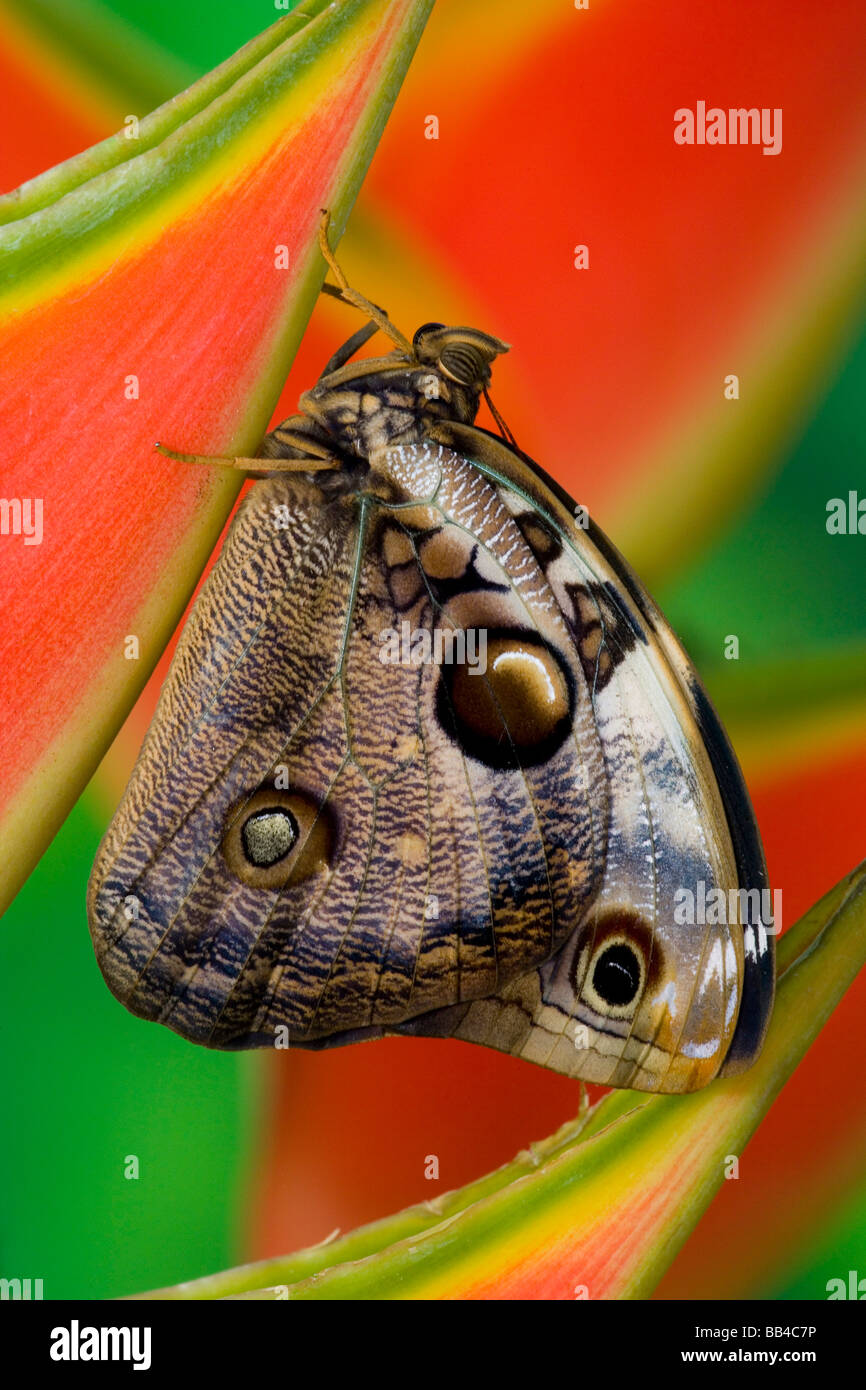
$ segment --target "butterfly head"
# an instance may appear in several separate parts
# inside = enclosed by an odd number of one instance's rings
[[[509,350],[509,345],[491,335],[469,327],[450,327],[436,323],[427,323],[418,329],[413,338],[413,350],[418,361],[424,365],[432,367],[448,380],[479,397],[491,381],[491,365],[497,356]]]

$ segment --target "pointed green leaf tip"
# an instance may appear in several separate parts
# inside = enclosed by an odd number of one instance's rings
[[[866,862],[817,903],[779,942],[780,977],[775,1012],[762,1055],[748,1072],[687,1096],[651,1096],[614,1091],[594,1108],[500,1170],[467,1187],[297,1255],[251,1265],[144,1296],[168,1298],[411,1299],[508,1299],[643,1298],[649,1295],[724,1180],[730,1156],[741,1157],[749,1139],[866,960]]]

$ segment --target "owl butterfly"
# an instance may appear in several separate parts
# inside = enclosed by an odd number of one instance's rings
[[[517,447],[495,410],[503,438],[473,425],[502,341],[470,328],[426,324],[408,342],[379,309],[349,287],[329,248],[325,220],[319,242],[339,285],[328,289],[370,320],[337,353],[293,416],[266,437],[257,460],[221,460],[266,474],[250,489],[184,631],[130,785],[98,853],[89,888],[89,918],[99,964],[111,989],[131,1011],[208,1046],[233,1049],[275,1044],[319,1048],[392,1034],[452,1037],[493,1047],[587,1081],[651,1091],[684,1092],[749,1066],[763,1043],[774,989],[772,937],[755,906],[768,882],[759,838],[737,761],[687,658],[629,567],[595,525],[577,525],[573,501]],[[683,892],[732,906],[722,921],[679,923]],[[397,345],[386,357],[349,360],[378,328]]]

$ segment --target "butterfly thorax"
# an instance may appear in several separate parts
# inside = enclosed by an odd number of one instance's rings
[[[291,417],[268,436],[261,451],[263,457],[302,456],[304,440],[351,462],[360,459],[370,462],[379,451],[398,445],[419,444],[434,424],[445,419],[471,425],[477,414],[482,394],[490,382],[490,363],[508,347],[498,339],[474,329],[426,325],[415,334],[411,356],[402,351],[345,365],[323,375],[315,386],[299,398],[299,415]]]

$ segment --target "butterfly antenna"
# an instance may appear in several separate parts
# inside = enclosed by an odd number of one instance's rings
[[[488,390],[485,388],[483,392],[484,398],[497,425],[504,439],[517,451],[521,452],[514,436],[504,419],[494,404]]]
[[[335,257],[328,238],[330,223],[330,214],[327,209],[322,209],[318,235],[321,252],[339,287],[339,297],[345,302],[355,307],[365,314],[410,358],[414,358],[414,352],[411,344],[392,323],[385,313],[358,292],[351,288]]]

